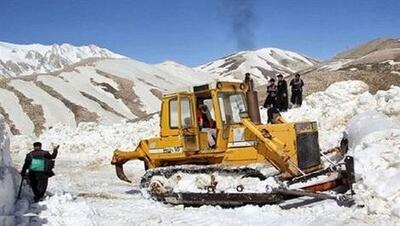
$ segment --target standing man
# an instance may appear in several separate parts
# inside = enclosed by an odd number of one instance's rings
[[[300,74],[296,74],[294,79],[292,79],[290,83],[292,94],[291,99],[291,103],[296,106],[301,106],[302,104],[302,94],[304,83],[302,79],[300,78]]]
[[[54,160],[57,156],[59,147],[59,145],[54,148],[52,155],[47,151],[42,150],[42,144],[39,142],[35,142],[33,145],[34,150],[27,154],[25,160],[21,173],[22,177],[25,177],[27,169],[29,170],[28,177],[30,181],[30,185],[34,194],[34,201],[36,202],[40,201],[43,197],[46,191],[48,183],[48,178],[54,175],[52,170],[54,167]]]
[[[282,74],[280,74],[276,77],[278,77],[277,92],[277,97],[278,107],[279,111],[287,111],[288,107],[288,96],[287,83]]]
[[[267,108],[268,121],[266,122],[271,123],[273,122],[273,117],[276,112],[279,112],[277,107],[278,102],[277,101],[277,86],[274,78],[271,78],[268,83],[267,86],[267,95],[266,99],[264,103],[264,108]]]

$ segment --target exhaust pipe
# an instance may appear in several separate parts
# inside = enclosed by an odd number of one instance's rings
[[[254,84],[253,79],[250,78],[250,73],[246,73],[244,82],[247,86],[246,99],[248,110],[249,117],[253,123],[257,125],[261,124],[261,120],[258,102],[258,96],[257,91],[254,90]]]

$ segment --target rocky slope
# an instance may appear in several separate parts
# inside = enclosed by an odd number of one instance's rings
[[[305,89],[306,95],[318,91],[324,90],[334,82],[346,80],[361,80],[368,84],[371,92],[375,93],[378,90],[384,90],[389,89],[391,85],[400,85],[400,39],[395,39],[377,39],[366,43],[359,46],[338,54],[331,60],[321,63],[322,64],[303,71],[301,73],[306,84]]]
[[[152,65],[129,59],[92,59],[87,59],[56,72],[24,76],[17,78],[0,80],[0,112],[4,117],[13,134],[38,134],[47,129],[59,124],[74,126],[81,122],[97,122],[108,125],[127,119],[135,119],[159,111],[160,105],[160,99],[163,91],[170,90],[211,81],[211,77],[203,73],[173,62],[166,62],[156,65]]]

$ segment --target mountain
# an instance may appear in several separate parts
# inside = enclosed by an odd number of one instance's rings
[[[162,92],[191,85],[211,82],[212,77],[206,74],[192,69],[174,62],[169,62],[153,65],[130,59],[108,59],[90,58],[68,66],[61,70],[53,72],[0,80],[0,114],[3,115],[13,134],[39,134],[57,124],[75,126],[81,122],[95,122],[108,125],[127,119],[135,119],[146,116],[152,113],[159,111]]]
[[[93,58],[126,58],[123,56],[112,52],[106,49],[98,47],[94,45],[76,47],[69,44],[56,45],[58,44],[49,45],[33,44],[25,45],[13,44],[4,42],[0,42],[0,77],[7,78],[36,73],[45,73],[61,69],[68,65],[76,63],[84,59]]]
[[[373,40],[350,49],[338,54],[330,60],[323,62],[316,66],[307,69],[301,72],[303,79],[306,83],[305,88],[306,95],[318,91],[324,90],[330,85],[338,81],[349,80],[361,80],[368,84],[372,93],[373,93],[379,90],[387,90],[393,85],[400,85],[400,38],[382,38]]]
[[[264,48],[252,51],[244,51],[233,54],[197,67],[194,69],[209,73],[218,77],[229,78],[243,79],[246,72],[251,73],[256,82],[257,85],[262,85],[266,84],[269,78],[275,76],[280,73],[285,76],[310,67],[317,65],[319,61],[297,53],[285,50],[274,48]]]
[[[323,63],[323,65],[318,69],[332,71],[353,69],[351,68],[365,68],[368,64],[370,68],[373,65],[381,67],[386,65],[388,66],[392,66],[396,64],[395,62],[400,62],[400,39],[388,38],[382,38],[380,39],[373,40],[361,45],[338,54],[331,60]]]
[[[259,100],[264,101],[266,79],[281,72],[289,81],[294,72],[300,72],[305,83],[305,95],[326,89],[332,83],[345,80],[361,80],[368,84],[371,92],[389,89],[391,85],[400,85],[399,39],[378,39],[339,54],[334,58],[325,62],[320,62],[293,52],[272,48],[266,48],[253,51],[241,51],[193,69],[172,61],[168,61],[158,64],[148,64],[127,58],[96,46],[74,47],[66,44],[49,46],[37,45],[18,45],[1,43],[0,47],[8,51],[0,51],[0,62],[20,68],[25,69],[24,73],[3,68],[7,72],[0,81],[0,112],[9,126],[13,134],[38,134],[58,124],[75,126],[82,122],[95,122],[108,125],[125,120],[137,120],[159,111],[162,92],[210,82],[214,79],[242,79],[246,72],[252,73],[260,94]],[[63,64],[52,64],[60,59],[65,59]],[[22,66],[29,63],[30,67]]]

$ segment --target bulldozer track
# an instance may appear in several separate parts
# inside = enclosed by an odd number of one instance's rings
[[[277,174],[268,175],[264,175],[258,170],[254,168],[246,167],[230,167],[219,165],[213,166],[215,165],[209,166],[201,166],[192,165],[188,166],[179,166],[163,167],[150,170],[146,171],[141,180],[140,184],[141,188],[148,188],[151,181],[152,177],[157,176],[161,176],[166,178],[170,178],[172,176],[177,173],[196,174],[208,174],[217,173],[231,175],[243,175],[243,177],[256,177],[261,180],[265,180],[268,176],[274,176]]]

